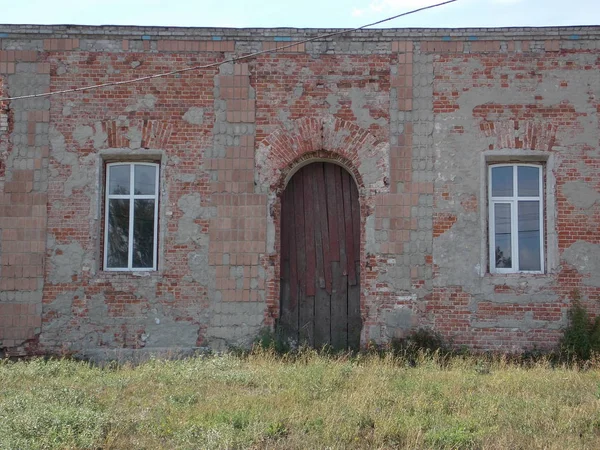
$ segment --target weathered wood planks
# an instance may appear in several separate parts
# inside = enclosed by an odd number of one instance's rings
[[[358,191],[355,183],[350,174],[339,166],[329,163],[313,163],[302,168],[292,178],[281,197],[281,289],[279,326],[286,337],[296,342],[318,347],[329,345],[336,349],[359,348],[362,323],[360,312],[360,211]]]

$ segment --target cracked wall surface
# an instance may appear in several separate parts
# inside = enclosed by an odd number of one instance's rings
[[[326,30],[265,29],[260,31],[227,29],[181,29],[129,27],[0,26],[0,97],[47,92],[126,80],[215,62],[261,50],[274,50],[249,59],[146,81],[62,95],[0,102],[0,350],[10,354],[69,353],[99,357],[119,349],[129,356],[142,352],[248,347],[262,328],[276,325],[279,314],[280,196],[293,173],[313,161],[332,161],[350,172],[358,186],[361,217],[361,342],[386,344],[421,327],[433,328],[454,344],[478,349],[514,351],[554,346],[564,325],[575,290],[593,315],[600,313],[600,120],[600,28],[429,30],[371,30],[280,48]],[[532,161],[544,167],[545,274],[489,274],[487,239],[487,164],[508,161]],[[147,272],[111,272],[103,269],[105,164],[118,161],[159,163],[158,270]]]
[[[548,348],[556,343],[567,320],[567,312],[573,296],[579,295],[592,314],[598,314],[599,289],[597,267],[600,211],[597,201],[600,190],[599,161],[598,96],[600,92],[597,44],[593,42],[579,42],[575,50],[566,42],[541,45],[524,40],[511,46],[499,41],[491,48],[449,49],[433,55],[434,120],[435,130],[435,193],[436,215],[434,221],[433,263],[435,267],[434,288],[427,302],[427,321],[458,344],[487,349],[518,350],[525,348]],[[490,274],[488,264],[486,203],[487,203],[485,163],[508,161],[537,162],[543,165],[544,175],[546,273],[539,275],[521,274]]]

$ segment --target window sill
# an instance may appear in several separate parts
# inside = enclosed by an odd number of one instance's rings
[[[162,271],[107,271],[99,270],[92,279],[95,281],[112,280],[117,280],[154,279],[163,277]]]
[[[546,273],[532,272],[512,272],[508,273],[488,273],[484,274],[484,278],[492,279],[496,278],[501,279],[516,279],[525,277],[530,278],[553,278],[550,274]]]
[[[504,285],[513,288],[517,289],[531,283],[538,286],[549,286],[555,282],[555,277],[553,274],[545,273],[533,273],[521,272],[519,273],[486,273],[482,278],[482,284],[491,287],[495,287]]]

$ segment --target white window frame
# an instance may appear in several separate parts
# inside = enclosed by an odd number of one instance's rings
[[[488,219],[489,227],[489,265],[491,273],[522,273],[541,274],[545,273],[544,224],[544,194],[543,190],[544,168],[542,164],[510,163],[500,163],[496,164],[489,164],[488,169],[488,211],[489,215]],[[519,270],[518,223],[518,201],[539,201],[540,239],[540,270],[536,271],[526,270]],[[496,268],[495,253],[495,206],[497,203],[506,204],[510,204],[511,218],[511,252],[512,268]],[[492,169],[500,167],[513,167],[513,195],[509,197],[492,197]],[[538,196],[518,196],[518,167],[536,167],[539,171],[539,187]]]
[[[159,196],[159,180],[160,164],[156,163],[138,162],[115,162],[106,164],[106,174],[104,187],[105,191],[104,224],[104,264],[103,266],[105,271],[128,271],[132,272],[143,271],[157,271],[158,224]],[[109,199],[129,199],[129,221],[128,252],[128,266],[116,268],[114,267],[108,268],[108,262]],[[143,268],[133,267],[133,246],[134,242],[133,238],[134,224],[134,200],[139,200],[142,199],[150,199],[155,201],[154,214],[153,257],[153,263],[152,267]],[[134,193],[134,180],[135,166],[145,166],[155,167],[155,191],[153,195],[147,194],[142,195]],[[130,170],[130,185],[129,194],[109,194],[110,178],[110,168],[115,166],[129,166]]]

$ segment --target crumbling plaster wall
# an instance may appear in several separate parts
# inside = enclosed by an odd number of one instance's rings
[[[593,315],[599,312],[598,266],[600,203],[598,100],[600,89],[597,42],[538,43],[523,41],[521,50],[513,44],[511,52],[501,41],[481,51],[462,52],[448,51],[435,55],[433,73],[435,128],[435,206],[433,261],[435,267],[434,288],[428,302],[426,321],[459,344],[488,349],[549,348],[556,343],[567,320],[567,311],[576,289]],[[538,161],[544,165],[546,257],[546,273],[542,275],[505,275],[488,273],[486,163],[509,161]]]
[[[571,291],[577,288],[593,313],[598,313],[600,224],[598,29],[554,29],[557,39],[549,40],[545,30],[431,30],[415,33],[405,30],[372,31],[302,44],[251,59],[143,82],[40,99],[18,100],[0,105],[0,326],[0,347],[17,352],[73,352],[99,358],[121,348],[127,352],[191,350],[200,347],[248,346],[262,327],[274,325],[279,313],[279,196],[292,174],[303,165],[318,160],[334,161],[349,170],[359,187],[361,212],[361,286],[362,342],[387,343],[423,326],[435,329],[457,344],[482,349],[514,350],[554,345],[565,322]],[[0,94],[17,95],[120,81],[217,61],[255,51],[271,49],[305,39],[305,30],[234,30],[115,27],[45,27],[46,36],[18,26],[1,26],[0,31]],[[546,175],[547,274],[541,275],[489,275],[487,265],[486,163],[518,157],[543,162]],[[106,162],[139,160],[160,162],[159,261],[156,273],[119,273],[102,271],[103,189]]]
[[[208,260],[207,223],[216,212],[206,195],[207,175],[198,161],[211,143],[212,126],[203,123],[213,115],[212,96],[214,70],[209,70],[202,79],[191,76],[157,80],[144,87],[135,85],[107,89],[77,97],[69,96],[53,98],[51,112],[53,119],[50,131],[50,187],[46,277],[41,348],[73,352],[117,347],[130,348],[189,348],[203,345],[203,334],[213,318],[207,297],[214,287],[214,277],[201,262]],[[106,162],[135,160],[160,162],[159,252],[158,271],[150,273],[117,273],[102,271],[103,199],[104,166]],[[157,72],[175,56],[165,55],[161,58],[125,51],[120,48],[111,53],[74,50],[49,52],[47,59],[53,70],[51,89],[57,90],[73,84],[93,84],[101,72],[104,81],[125,79]],[[204,63],[214,60],[210,55],[197,55],[189,58]],[[92,44],[81,40],[78,45],[83,49]]]

